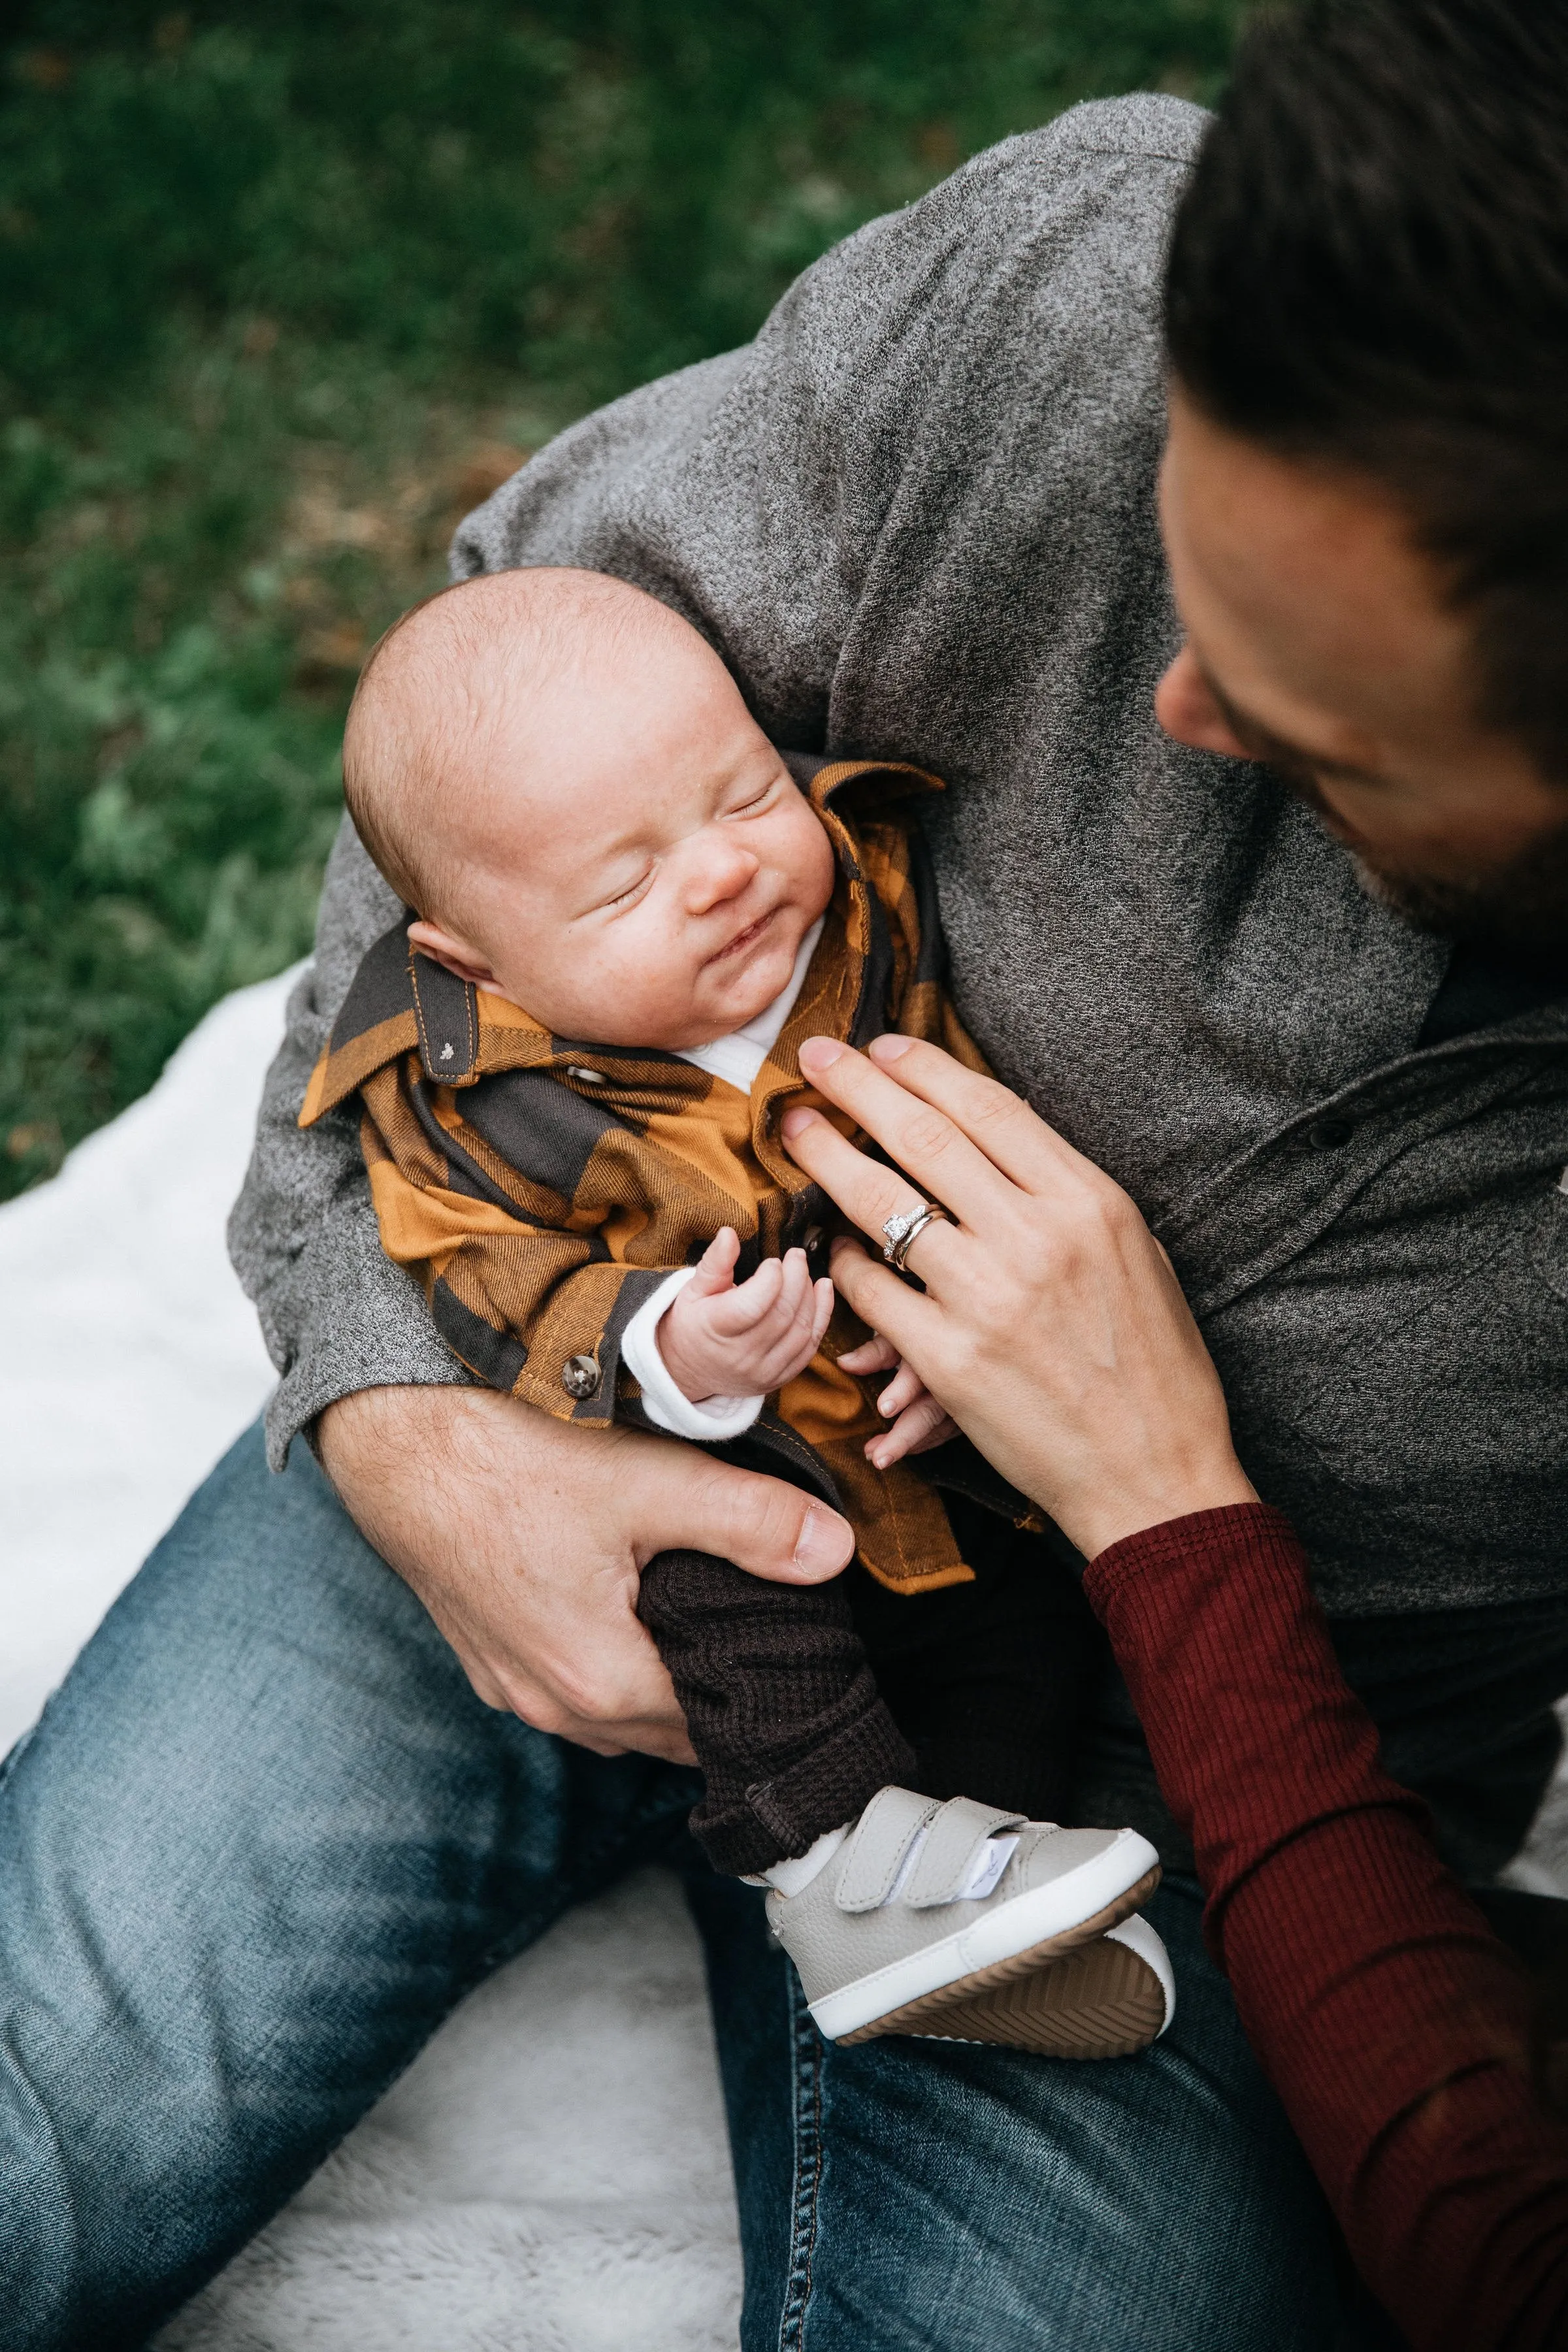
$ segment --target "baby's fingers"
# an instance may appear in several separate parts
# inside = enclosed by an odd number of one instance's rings
[[[773,1316],[778,1306],[784,1278],[783,1267],[777,1259],[765,1259],[747,1281],[713,1298],[708,1311],[710,1328],[720,1339],[735,1338],[750,1333]]]
[[[717,1296],[730,1290],[740,1249],[739,1236],[734,1229],[727,1226],[719,1230],[700,1261],[689,1287],[698,1296]]]
[[[804,1250],[796,1248],[787,1252],[783,1261],[784,1276],[779,1302],[781,1312],[794,1320],[801,1318],[809,1311],[813,1287],[808,1261]]]
[[[889,1421],[926,1394],[924,1383],[907,1363],[900,1363],[895,1378],[877,1399],[878,1410]]]
[[[832,1309],[832,1284],[814,1285],[803,1253],[793,1253],[784,1262],[784,1272],[779,1293],[769,1313],[759,1321],[751,1336],[753,1345],[766,1348],[772,1360],[781,1363],[787,1358],[805,1363],[815,1351]],[[829,1295],[825,1302],[819,1294],[824,1287]]]
[[[758,1368],[758,1386],[769,1392],[801,1373],[816,1354],[832,1312],[835,1294],[828,1279],[813,1286],[808,1276],[799,1311],[786,1317],[782,1297],[768,1321],[751,1335],[750,1352]]]
[[[908,1455],[931,1448],[956,1433],[955,1425],[935,1399],[925,1392],[901,1413],[892,1428],[868,1442],[865,1451],[868,1459],[879,1469],[885,1469]]]
[[[893,1369],[900,1361],[898,1351],[892,1343],[879,1334],[841,1356],[838,1360],[846,1370],[856,1376],[865,1377]]]

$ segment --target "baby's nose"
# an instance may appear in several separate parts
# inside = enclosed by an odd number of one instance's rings
[[[701,913],[740,894],[758,871],[760,862],[756,856],[738,844],[718,842],[695,864],[689,892],[689,904],[693,913]]]

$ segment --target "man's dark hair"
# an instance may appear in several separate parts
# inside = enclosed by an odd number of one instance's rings
[[[1476,633],[1479,716],[1523,740],[1544,773],[1568,782],[1568,0],[1306,0],[1306,5],[1256,19],[1240,44],[1234,76],[1177,215],[1167,283],[1168,348],[1180,386],[1215,423],[1285,455],[1366,472],[1398,498]]]

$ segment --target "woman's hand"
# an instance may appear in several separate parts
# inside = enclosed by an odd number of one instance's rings
[[[884,1221],[918,1204],[917,1186],[952,1214],[921,1231],[909,1255],[924,1296],[852,1241],[836,1249],[833,1277],[850,1306],[905,1361],[994,1465],[1044,1508],[1089,1558],[1135,1531],[1198,1510],[1258,1499],[1235,1455],[1220,1381],[1167,1259],[1127,1194],[997,1082],[971,1072],[936,1047],[889,1034],[863,1055],[827,1038],[801,1046],[800,1068],[823,1096],[847,1111],[899,1164],[891,1170],[867,1158],[814,1110],[791,1110],[782,1128],[790,1152],[862,1230],[879,1238]]]

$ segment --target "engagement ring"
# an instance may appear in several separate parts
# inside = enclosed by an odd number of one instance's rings
[[[940,1220],[952,1221],[950,1213],[938,1202],[922,1202],[910,1210],[889,1217],[883,1225],[885,1260],[897,1270],[903,1271],[909,1253],[916,1238],[931,1223]]]

